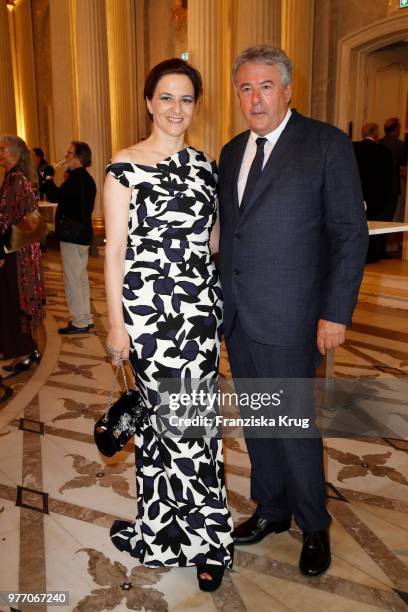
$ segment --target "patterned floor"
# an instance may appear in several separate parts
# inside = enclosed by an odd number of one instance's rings
[[[331,533],[333,562],[328,574],[316,579],[305,579],[297,569],[302,536],[295,524],[289,532],[270,536],[255,546],[237,548],[234,569],[225,579],[222,588],[212,595],[198,591],[194,568],[163,570],[144,569],[112,546],[107,532],[114,518],[131,519],[135,512],[135,480],[132,448],[128,446],[118,459],[104,460],[93,445],[92,429],[95,418],[104,410],[112,379],[112,369],[104,360],[106,317],[101,257],[89,260],[96,331],[82,336],[61,338],[56,328],[68,320],[59,259],[50,251],[45,258],[49,310],[40,341],[44,355],[42,362],[31,371],[9,381],[16,391],[9,401],[0,405],[0,591],[70,591],[70,604],[64,608],[75,611],[126,610],[187,612],[290,611],[364,612],[384,610],[402,611],[408,609],[408,481],[407,442],[394,435],[399,418],[402,427],[407,421],[407,400],[399,400],[386,438],[325,439],[328,505],[333,518]],[[360,303],[346,346],[336,353],[336,374],[343,377],[372,376],[384,387],[408,373],[408,312]],[[253,508],[249,498],[249,464],[243,441],[237,437],[225,440],[229,500],[235,521],[252,514]],[[226,352],[222,355],[222,377],[227,381],[230,376]],[[31,608],[19,606],[0,605],[0,611]],[[31,609],[46,610],[44,604]]]

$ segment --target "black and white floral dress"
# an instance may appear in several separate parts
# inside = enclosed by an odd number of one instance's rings
[[[217,377],[222,316],[222,296],[217,272],[209,253],[209,234],[216,215],[216,168],[201,151],[188,147],[152,166],[129,163],[112,163],[105,170],[127,187],[132,187],[123,293],[123,308],[126,327],[131,339],[131,360],[147,410],[147,417],[135,440],[136,448],[137,515],[135,523],[124,527],[113,538],[115,545],[128,552],[147,566],[183,566],[210,563],[232,566],[233,547],[232,534],[233,526],[227,503],[223,467],[222,441],[215,437],[184,439],[157,435],[155,414],[158,404],[158,384],[161,379],[213,379]]]

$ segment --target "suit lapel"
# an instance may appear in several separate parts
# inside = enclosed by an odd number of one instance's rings
[[[292,114],[285,128],[272,151],[264,168],[261,176],[250,200],[246,205],[240,217],[240,222],[244,219],[255,201],[270,184],[279,174],[281,170],[289,160],[296,149],[296,145],[303,133],[304,124],[302,116],[293,109]]]

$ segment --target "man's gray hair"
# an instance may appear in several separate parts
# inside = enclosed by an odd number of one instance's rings
[[[283,86],[286,87],[292,82],[292,75],[293,69],[291,60],[281,48],[266,44],[261,44],[246,49],[237,56],[234,62],[232,70],[232,77],[234,85],[236,85],[237,72],[242,65],[247,62],[272,65],[277,65],[280,73]]]

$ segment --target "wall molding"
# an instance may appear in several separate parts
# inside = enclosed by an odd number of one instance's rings
[[[347,132],[349,122],[353,121],[353,135],[358,134],[363,122],[363,111],[367,55],[371,52],[393,43],[408,40],[408,11],[392,15],[387,18],[364,27],[339,40],[337,48],[337,61],[335,99],[335,111],[334,116],[336,125]]]

